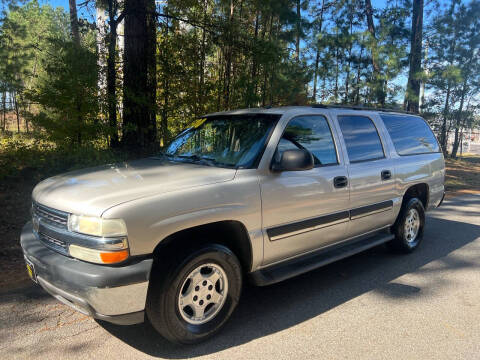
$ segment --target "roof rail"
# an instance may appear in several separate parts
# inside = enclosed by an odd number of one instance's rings
[[[416,114],[412,112],[399,109],[391,108],[372,107],[368,107],[360,105],[354,105],[332,104],[324,104],[320,103],[318,104],[312,104],[311,107],[316,108],[331,108],[344,109],[361,110],[368,111],[391,112],[395,112],[400,113],[411,114],[416,115]]]

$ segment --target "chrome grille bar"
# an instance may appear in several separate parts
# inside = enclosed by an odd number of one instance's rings
[[[68,213],[53,209],[37,203],[33,201],[32,207],[34,215],[39,217],[51,224],[65,228],[67,227],[68,217]]]

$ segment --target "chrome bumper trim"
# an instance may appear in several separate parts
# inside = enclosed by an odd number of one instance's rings
[[[68,292],[38,276],[38,283],[51,295],[61,302],[82,313],[94,317],[98,314],[110,316],[119,315],[143,311],[145,309],[145,305],[148,287],[148,281],[145,282],[110,288],[90,288],[85,291],[78,291],[78,293]]]

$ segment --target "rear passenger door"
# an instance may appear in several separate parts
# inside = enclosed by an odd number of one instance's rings
[[[394,164],[386,148],[386,143],[382,138],[379,131],[379,120],[376,114],[371,113],[367,115],[354,113],[336,115],[345,150],[347,167],[349,175],[350,203],[350,220],[347,231],[347,237],[351,237],[364,234],[390,225],[394,222],[393,204],[397,201],[394,183]]]

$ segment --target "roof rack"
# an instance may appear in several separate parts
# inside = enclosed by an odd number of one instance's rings
[[[338,108],[345,109],[360,110],[369,111],[390,112],[394,112],[407,114],[411,114],[415,115],[416,114],[412,112],[399,109],[391,108],[369,107],[367,107],[359,105],[353,105],[331,104],[324,104],[320,103],[318,104],[312,104],[311,107],[316,108]]]

